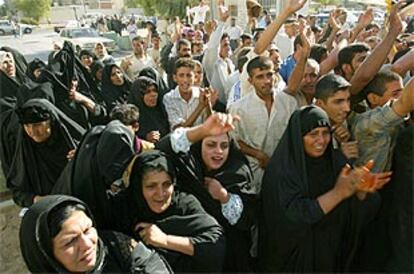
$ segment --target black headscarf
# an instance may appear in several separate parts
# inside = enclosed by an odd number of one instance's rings
[[[85,214],[94,222],[93,216],[86,205],[81,201],[73,197],[61,195],[52,195],[46,197],[40,201],[31,206],[24,216],[21,223],[19,236],[20,238],[20,248],[25,262],[30,272],[35,273],[68,273],[69,271],[60,263],[56,260],[53,254],[52,239],[51,231],[49,229],[49,216],[56,208],[68,205],[83,205],[86,209]],[[97,256],[95,267],[89,273],[101,273],[104,266],[105,252],[103,242],[99,239],[98,241]]]
[[[152,79],[145,76],[141,76],[133,82],[130,94],[128,100],[128,102],[137,106],[140,114],[139,123],[140,124],[138,133],[137,133],[140,138],[145,139],[147,134],[152,131],[159,131],[161,136],[164,136],[169,133],[169,127],[168,118],[157,83]],[[144,101],[144,97],[146,89],[151,86],[155,86],[158,94],[157,103],[156,107],[148,107]]]
[[[51,123],[51,135],[44,143],[36,143],[25,132],[22,124],[17,137],[16,153],[12,161],[9,173],[6,174],[8,187],[12,189],[15,202],[21,206],[30,206],[33,202],[34,195],[45,195],[49,194],[67,162],[67,154],[70,150],[75,149],[85,130],[69,118],[51,103],[44,99],[33,99],[25,103],[22,108],[17,110],[21,123],[30,123],[42,121],[50,119]]]
[[[131,83],[128,77],[123,72],[124,82],[122,86],[117,86],[112,83],[111,79],[111,75],[113,67],[116,67],[122,71],[116,64],[107,64],[104,68],[102,75],[102,96],[109,111],[117,104],[121,104],[126,102],[130,92]]]
[[[145,76],[150,78],[154,80],[157,84],[159,91],[160,97],[163,97],[166,93],[170,91],[170,90],[167,84],[160,73],[154,68],[150,67],[146,67],[140,71],[139,76]]]
[[[138,222],[147,222],[156,224],[165,234],[189,237],[194,247],[194,255],[190,257],[179,253],[166,250],[158,250],[163,253],[174,270],[178,272],[194,272],[201,271],[216,272],[221,270],[224,253],[224,243],[223,232],[216,220],[206,213],[194,196],[174,190],[170,206],[163,212],[158,214],[151,211],[143,195],[143,187],[142,182],[144,171],[148,168],[160,168],[166,171],[171,177],[174,185],[176,178],[175,168],[165,154],[157,150],[152,150],[140,154],[131,160],[128,196],[126,204],[131,223],[129,227],[135,235],[134,228]]]
[[[91,75],[96,84],[100,87],[101,81],[102,80],[97,79],[96,76],[97,71],[104,68],[105,64],[101,61],[99,60],[97,60],[93,62],[91,69]]]
[[[20,83],[26,82],[25,81],[25,73],[27,69],[27,62],[23,54],[18,51],[18,50],[5,46],[4,46],[0,48],[0,50],[8,52],[12,54],[13,56],[16,68],[16,80]]]
[[[40,69],[42,70],[47,68],[47,66],[43,61],[38,58],[36,58],[31,62],[29,63],[26,71],[26,75],[33,81],[35,82],[42,81],[34,76],[34,72],[36,69]]]
[[[342,202],[331,212],[327,215],[324,214],[316,198],[332,189],[341,170],[345,163],[345,159],[340,151],[333,150],[331,141],[322,157],[312,158],[307,156],[304,149],[303,136],[313,129],[319,127],[326,127],[330,128],[328,115],[321,109],[315,106],[307,106],[292,113],[289,124],[266,169],[262,183],[262,200],[259,221],[259,256],[263,271],[280,272],[294,272],[298,271],[315,272],[327,271],[329,272],[344,271],[349,263],[350,251],[354,246],[357,236],[353,222],[350,217],[352,214],[350,202],[355,198],[348,199]]]

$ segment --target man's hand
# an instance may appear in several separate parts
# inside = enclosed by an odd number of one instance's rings
[[[400,14],[399,16],[399,11],[401,8],[405,3],[404,1],[400,1],[392,7],[389,19],[390,25],[390,27],[389,32],[394,34],[397,35],[403,30],[403,24]]]
[[[258,151],[257,153],[256,151],[255,157],[258,161],[259,165],[260,168],[265,169],[267,166],[270,159],[264,152],[260,151]]]
[[[373,21],[374,17],[373,10],[372,8],[369,8],[359,17],[358,24],[359,25],[364,29]]]
[[[351,136],[351,134],[350,133],[346,127],[340,125],[340,126],[333,127],[334,136],[336,140],[340,143],[347,142]]]
[[[230,17],[230,13],[227,7],[224,6],[224,3],[223,5],[219,5],[218,9],[219,15],[219,20],[222,22],[226,22],[229,17]]]
[[[350,142],[342,142],[341,145],[341,149],[343,153],[346,157],[348,159],[357,159],[359,156],[358,142],[356,141],[352,141]]]
[[[288,13],[293,13],[303,8],[307,1],[308,0],[290,0],[289,5],[288,3],[287,10],[290,12]]]

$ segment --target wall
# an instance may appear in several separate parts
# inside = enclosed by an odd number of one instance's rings
[[[11,200],[0,203],[0,273],[27,273],[28,271],[22,258],[19,246],[19,241],[18,236],[21,219],[19,215],[20,208],[15,205]]]
[[[19,215],[20,208],[14,204],[12,200],[8,199],[5,200],[4,197],[9,195],[4,195],[7,191],[5,180],[3,174],[1,167],[0,170],[0,194],[2,195],[0,199],[0,273],[23,273],[27,271],[20,252],[18,235],[21,219]]]

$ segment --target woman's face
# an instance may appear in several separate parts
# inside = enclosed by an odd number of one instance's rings
[[[33,72],[34,77],[37,79],[39,79],[41,74],[42,70],[41,68],[36,68]]]
[[[82,57],[81,55],[81,61],[83,65],[87,68],[90,68],[93,62],[93,60],[92,56],[87,55],[83,55]]]
[[[95,51],[96,49],[96,54],[99,56],[103,56],[104,54],[104,50],[102,45],[100,44],[96,44]]]
[[[102,81],[102,78],[103,68],[101,68],[97,70],[95,74],[96,79],[99,79],[97,80]]]
[[[158,93],[156,87],[153,85],[147,88],[143,98],[143,100],[146,106],[151,107],[155,107],[157,104]]]
[[[202,70],[200,66],[196,65],[194,69],[194,75],[195,73],[194,82],[194,86],[200,87],[202,85],[203,79],[203,74]]]
[[[330,131],[328,127],[318,127],[309,132],[303,137],[304,149],[306,154],[310,157],[316,158],[322,156],[326,150],[327,147],[331,139],[331,136]]]
[[[118,86],[122,86],[124,83],[124,79],[123,75],[121,71],[118,67],[114,66],[111,71],[111,81],[113,85]]]
[[[70,272],[85,272],[90,270],[96,265],[97,246],[98,238],[96,229],[93,226],[92,220],[82,211],[79,210],[72,213],[72,214],[69,218],[65,220],[59,233],[52,239],[53,253],[56,259]]]
[[[36,123],[28,123],[23,125],[24,129],[26,133],[34,142],[39,143],[45,142],[51,135],[52,131],[51,126],[51,121],[49,120],[48,120]]]
[[[167,172],[163,171],[153,170],[154,171],[149,171],[144,174],[143,179],[142,187],[143,195],[149,207],[153,212],[158,214],[164,212],[170,206],[174,189],[173,184],[171,178]]]
[[[228,136],[225,134],[215,136],[210,136],[203,139],[202,144],[201,152],[203,161],[208,170],[214,170],[218,169],[223,166],[228,157],[229,153],[229,148],[230,144]]]

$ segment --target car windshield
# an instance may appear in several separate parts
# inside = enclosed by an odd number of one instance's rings
[[[71,35],[73,38],[88,37],[99,37],[99,35],[96,31],[92,29],[87,29],[87,28],[85,29],[75,29],[71,31]]]

